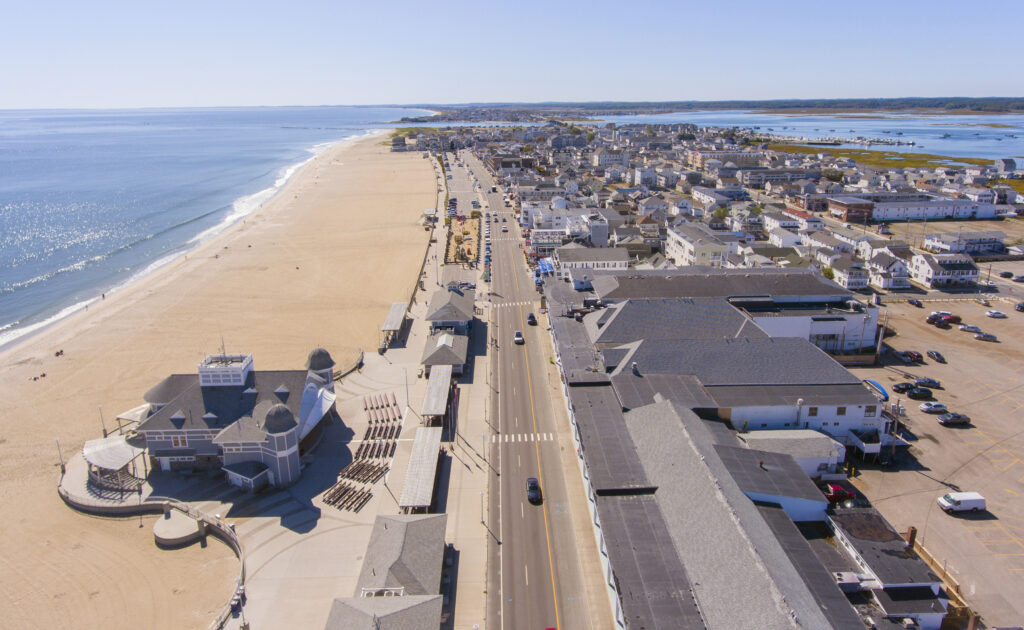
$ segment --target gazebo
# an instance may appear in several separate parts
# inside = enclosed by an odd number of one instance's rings
[[[85,442],[83,449],[83,455],[88,465],[89,482],[101,488],[125,492],[137,492],[144,481],[145,472],[142,479],[137,476],[134,461],[145,452],[144,439],[140,437],[132,438],[125,435],[115,434],[106,437]],[[145,457],[142,464],[145,466]]]

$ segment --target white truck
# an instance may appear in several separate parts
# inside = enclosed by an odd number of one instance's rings
[[[937,502],[941,509],[948,513],[968,511],[975,512],[981,511],[986,509],[986,500],[982,495],[976,492],[952,492],[938,498]]]

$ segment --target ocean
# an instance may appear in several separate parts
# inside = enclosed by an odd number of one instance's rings
[[[424,110],[351,107],[276,107],[268,108],[168,109],[75,111],[63,110],[0,111],[0,347],[68,314],[164,264],[237,221],[271,198],[301,166],[331,143],[379,129],[404,116],[424,116]]]

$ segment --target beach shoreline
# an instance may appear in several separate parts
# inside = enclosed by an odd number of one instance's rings
[[[362,134],[317,144],[309,148],[311,155],[304,160],[282,167],[279,172],[281,176],[275,185],[238,198],[232,204],[240,203],[271,191],[271,195],[249,211],[238,215],[230,214],[219,224],[198,234],[182,245],[183,249],[159,258],[122,281],[94,295],[64,308],[40,321],[21,326],[19,322],[12,322],[0,327],[0,355],[76,313],[87,311],[89,307],[146,280],[172,264],[203,248],[206,244],[231,230],[279,196],[293,179],[307,166],[321,154],[333,148],[375,136],[384,136],[393,131],[388,129],[366,131]]]
[[[164,552],[153,544],[151,516],[143,519],[104,519],[84,515],[67,508],[55,493],[59,472],[57,438],[65,458],[87,440],[100,437],[102,425],[112,430],[116,414],[139,405],[146,390],[171,373],[193,373],[202,356],[225,346],[229,352],[252,352],[257,369],[301,369],[311,348],[324,345],[339,364],[347,364],[364,348],[373,348],[384,316],[393,302],[410,300],[429,236],[419,222],[423,209],[436,207],[436,177],[432,164],[417,152],[392,153],[378,142],[381,133],[340,141],[310,160],[268,201],[246,217],[151,274],[0,350],[0,382],[6,395],[2,404],[4,460],[0,462],[0,512],[7,534],[0,542],[0,557],[4,558],[2,613],[12,627],[62,626],[120,628],[136,627],[169,628],[206,626],[232,590],[238,560],[221,544]]]

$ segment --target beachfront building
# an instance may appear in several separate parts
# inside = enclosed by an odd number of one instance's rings
[[[443,289],[433,293],[429,302],[425,319],[429,325],[431,333],[441,330],[450,330],[463,335],[468,333],[474,314],[474,295],[473,291],[463,292],[456,290]]]
[[[1001,231],[973,231],[965,232],[961,231],[957,233],[947,233],[929,234],[925,236],[922,248],[932,253],[961,253],[974,254],[999,253],[1005,250],[1004,242],[1007,235]]]
[[[933,288],[968,285],[977,282],[979,275],[979,269],[968,254],[915,254],[911,260],[910,269],[911,278],[916,282],[928,288]]]
[[[174,374],[164,379],[145,394],[147,409],[136,430],[145,440],[145,446],[153,468],[165,470],[223,469],[231,483],[253,490],[265,485],[286,486],[298,480],[300,473],[299,458],[301,453],[315,447],[322,432],[321,421],[332,412],[335,399],[333,380],[334,361],[326,350],[319,348],[310,353],[305,370],[256,371],[251,355],[209,355],[198,365],[198,374]]]

